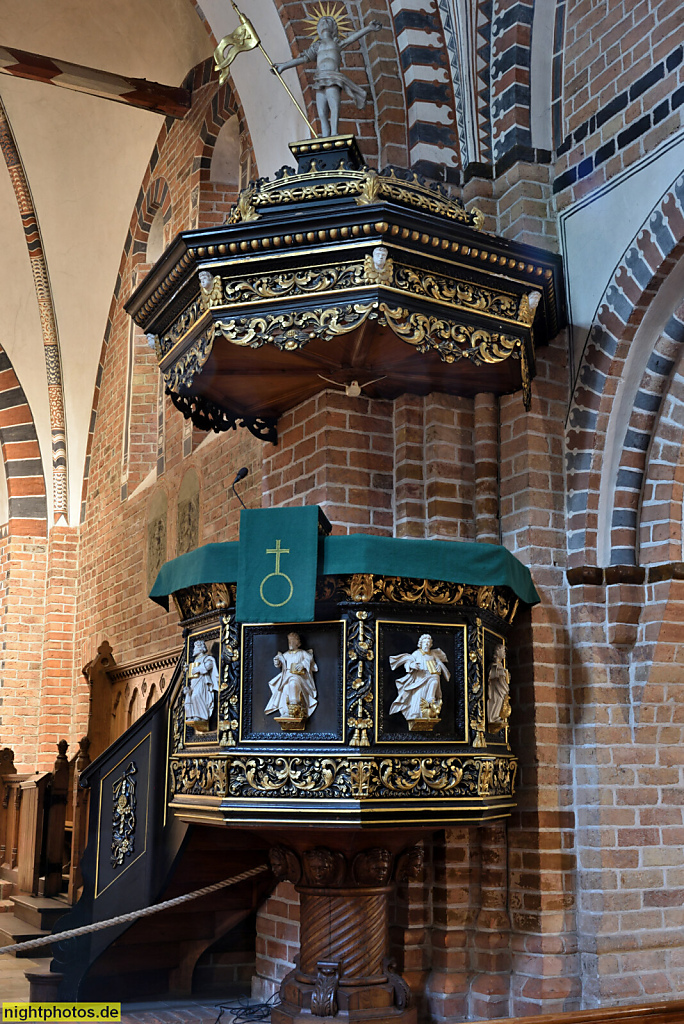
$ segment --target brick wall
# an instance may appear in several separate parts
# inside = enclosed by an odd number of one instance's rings
[[[555,169],[554,192],[563,194],[558,197],[559,208],[591,191],[648,152],[681,127],[684,108],[684,69],[681,30],[681,7],[677,0],[643,0],[639,3],[625,4],[616,0],[580,0],[566,4],[563,75],[563,119]]]

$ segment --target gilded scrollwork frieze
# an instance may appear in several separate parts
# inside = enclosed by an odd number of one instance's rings
[[[207,331],[200,335],[184,353],[167,368],[163,372],[165,383],[170,390],[177,391],[182,387],[190,387],[195,376],[199,373],[211,354],[215,335],[215,328],[212,324]]]
[[[235,584],[213,583],[211,584],[197,584],[175,592],[172,596],[182,622],[219,608],[235,606]]]
[[[396,335],[422,353],[436,351],[444,362],[452,363],[466,357],[476,365],[497,363],[519,355],[522,344],[520,338],[498,332],[492,332],[469,325],[464,325],[442,317],[433,316],[399,307],[391,307],[382,301],[379,305],[378,323],[388,325]]]
[[[322,601],[347,599],[360,603],[375,602],[412,605],[419,604],[477,607],[491,612],[504,621],[512,622],[520,602],[507,587],[467,585],[443,581],[363,574],[354,574],[349,576],[330,576],[320,577],[317,584],[317,599]]]
[[[363,280],[363,263],[352,263],[319,268],[291,271],[226,280],[224,291],[224,301],[238,303],[254,302],[296,295],[313,294],[360,285]]]
[[[266,314],[255,317],[243,317],[217,322],[216,328],[230,343],[243,347],[260,348],[265,344],[270,343],[281,349],[292,351],[302,347],[315,337],[327,340],[353,331],[363,323],[374,310],[374,303],[358,303],[326,309],[300,310],[278,314]]]
[[[514,796],[517,761],[511,756],[384,756],[353,758],[330,756],[300,755],[288,756],[275,754],[231,757],[224,760],[216,757],[171,757],[172,792],[178,795],[226,796],[230,798],[251,798],[268,797],[314,799],[440,798],[509,797]]]
[[[205,311],[204,303],[201,295],[188,305],[159,339],[159,356],[163,357],[195,324]]]
[[[215,797],[221,797],[226,795],[226,761],[218,758],[200,757],[172,757],[170,761],[170,769],[173,793],[181,795],[197,795]]]
[[[421,211],[435,214],[479,230],[484,222],[484,215],[476,208],[467,211],[459,199],[452,197],[439,183],[429,183],[414,173],[389,168],[380,173],[368,168],[359,171],[339,168],[336,181],[321,181],[318,171],[292,175],[285,173],[273,181],[265,181],[242,192],[230,215],[229,223],[247,222],[258,218],[263,208],[301,203],[326,201],[353,197],[358,205],[362,207],[388,199]]]

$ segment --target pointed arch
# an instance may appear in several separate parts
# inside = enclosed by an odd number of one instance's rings
[[[569,565],[587,562],[602,565],[636,563],[637,518],[647,457],[658,410],[674,366],[672,357],[684,340],[684,325],[675,312],[680,303],[684,278],[684,174],[676,179],[652,210],[626,250],[603,294],[582,359],[568,419],[566,435]]]
[[[47,536],[47,497],[43,466],[36,429],[30,407],[7,354],[0,345],[0,443],[7,486],[8,510],[8,532],[10,536]]]

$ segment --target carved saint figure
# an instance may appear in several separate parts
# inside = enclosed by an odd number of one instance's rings
[[[268,682],[271,693],[271,697],[265,709],[265,714],[279,713],[277,720],[284,729],[301,731],[307,718],[312,715],[317,705],[317,692],[313,675],[318,670],[314,658],[313,650],[302,650],[300,636],[293,632],[288,635],[288,651],[278,652],[274,658],[274,665],[281,671]]]
[[[505,728],[511,713],[509,694],[510,684],[510,675],[504,664],[505,650],[503,645],[497,645],[494,652],[493,659],[488,675],[487,715],[489,731],[496,733]]]
[[[367,26],[341,39],[338,18],[334,13],[318,17],[316,28],[318,39],[297,58],[274,65],[279,75],[284,70],[315,60],[316,68],[313,81],[319,118],[323,137],[337,135],[342,89],[354,100],[358,108],[362,109],[366,102],[366,90],[352,81],[340,71],[342,55],[342,50],[370,32],[379,30],[382,26],[379,21],[373,21]]]
[[[423,634],[418,640],[418,649],[411,653],[390,656],[390,665],[393,671],[398,667],[406,668],[406,674],[396,681],[398,694],[390,709],[390,714],[401,712],[409,723],[410,731],[428,731],[438,722],[442,704],[441,675],[449,681],[450,675],[446,662],[446,656],[443,651],[432,647],[432,637],[428,634]]]
[[[204,640],[196,640],[193,646],[193,661],[188,665],[187,682],[185,690],[185,710],[186,722],[197,732],[204,732],[208,731],[209,720],[214,708],[215,696],[218,692],[219,686],[219,676],[217,666],[214,658],[207,650]]]

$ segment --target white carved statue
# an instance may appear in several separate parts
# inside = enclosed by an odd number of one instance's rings
[[[284,70],[315,60],[316,66],[313,83],[316,94],[317,109],[321,124],[322,137],[337,136],[341,95],[343,89],[354,101],[361,110],[367,101],[366,90],[352,81],[340,71],[342,56],[342,50],[370,32],[380,30],[381,22],[373,21],[367,26],[341,39],[340,34],[339,15],[333,12],[318,18],[316,29],[318,37],[299,57],[274,65],[279,74]]]
[[[300,636],[295,632],[288,634],[288,651],[278,652],[274,658],[274,665],[281,671],[268,682],[271,693],[271,697],[265,709],[266,714],[279,713],[277,720],[285,730],[301,731],[307,718],[312,715],[318,703],[316,686],[313,674],[318,671],[314,658],[313,650],[302,650]]]
[[[448,681],[451,677],[446,662],[446,656],[443,651],[432,647],[432,637],[428,634],[423,634],[418,641],[418,648],[412,653],[394,655],[389,658],[392,671],[401,666],[407,673],[396,681],[398,694],[390,709],[390,714],[401,712],[408,722],[411,731],[430,731],[438,721],[442,704],[441,675]]]
[[[197,732],[206,732],[219,688],[219,675],[215,659],[207,650],[204,640],[196,640],[193,646],[193,660],[188,666],[187,679],[185,691],[185,712],[186,722]]]
[[[506,727],[511,711],[509,695],[510,687],[510,675],[505,666],[505,649],[503,645],[497,645],[494,652],[493,659],[488,675],[488,686],[487,709],[488,728],[490,732],[499,732]]]

